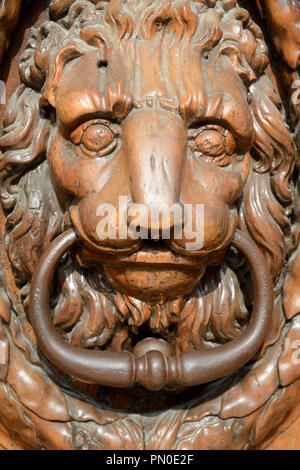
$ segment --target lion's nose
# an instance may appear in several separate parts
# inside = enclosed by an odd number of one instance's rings
[[[186,130],[180,117],[171,112],[158,108],[134,110],[123,123],[123,153],[128,165],[129,184],[132,202],[136,204],[142,204],[149,208],[171,206],[179,202],[183,163],[186,155],[187,139]]]

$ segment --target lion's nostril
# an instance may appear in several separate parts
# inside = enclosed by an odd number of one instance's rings
[[[97,65],[98,65],[99,68],[107,68],[108,66],[108,61],[105,59],[100,59]]]
[[[163,239],[172,239],[175,231],[181,230],[183,226],[184,215],[182,206],[179,203],[171,205],[163,204],[160,206],[155,205],[151,206],[139,204],[132,204],[128,209],[128,224],[129,230],[141,238],[153,240],[155,241]]]

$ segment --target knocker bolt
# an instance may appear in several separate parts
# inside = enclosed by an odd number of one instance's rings
[[[134,348],[133,353],[135,357],[136,373],[135,381],[150,391],[157,391],[163,389],[168,383],[172,382],[172,371],[171,371],[169,358],[171,358],[173,354],[172,350],[169,344],[164,341],[164,340],[152,338],[148,338],[139,342]]]

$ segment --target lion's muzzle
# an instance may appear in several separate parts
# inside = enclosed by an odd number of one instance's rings
[[[231,202],[235,201],[242,190],[243,185],[240,181],[240,175],[234,175],[228,183],[230,196],[221,194],[220,189],[224,179],[232,177],[218,169],[212,174],[208,167],[190,152],[189,134],[181,117],[174,112],[164,110],[158,107],[137,109],[131,112],[123,122],[118,143],[113,140],[115,151],[111,154],[92,159],[77,157],[69,158],[69,147],[64,144],[62,135],[58,135],[52,149],[50,160],[54,174],[62,186],[68,181],[68,188],[76,197],[70,209],[71,219],[74,227],[79,234],[89,254],[88,261],[105,262],[105,257],[109,256],[109,263],[104,263],[110,282],[120,291],[141,299],[173,298],[179,295],[190,294],[208,264],[222,262],[237,228],[237,212]],[[101,137],[112,146],[111,140],[119,133],[104,129],[107,124],[93,120],[90,126],[84,125],[80,132],[82,145],[89,146],[89,151],[101,141]],[[131,265],[125,276],[120,267],[119,259],[134,254],[141,258],[144,253],[146,240],[147,254],[144,258],[145,273],[139,270],[139,276],[131,275],[133,267]],[[176,255],[178,259],[176,269],[167,269],[172,262],[159,263],[160,253],[168,247],[170,260]],[[185,269],[185,258],[197,258],[196,267]],[[72,184],[70,176],[66,174],[66,169],[76,176],[76,183]],[[159,241],[158,249],[154,249],[153,241]],[[149,252],[149,246],[153,248],[151,256]],[[168,277],[171,283],[165,283]]]

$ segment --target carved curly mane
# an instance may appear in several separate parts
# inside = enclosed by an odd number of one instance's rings
[[[50,8],[54,21],[48,21],[33,32],[20,61],[20,73],[23,84],[16,90],[8,105],[0,145],[3,152],[0,162],[1,200],[7,213],[6,240],[8,254],[24,299],[25,307],[31,277],[40,255],[52,239],[68,227],[68,199],[62,207],[59,203],[46,158],[55,125],[55,110],[45,98],[45,90],[55,89],[61,72],[66,64],[62,51],[72,43],[75,49],[74,57],[86,48],[102,47],[105,42],[105,32],[108,28],[126,51],[126,41],[133,37],[151,38],[163,28],[165,36],[172,31],[172,42],[189,40],[197,35],[197,28],[205,28],[205,34],[199,39],[199,47],[204,55],[219,45],[219,54],[227,54],[248,91],[249,106],[252,112],[255,132],[252,150],[252,167],[242,200],[238,202],[240,228],[248,233],[265,254],[275,283],[280,275],[287,256],[291,249],[291,213],[293,188],[290,183],[295,157],[295,149],[290,132],[285,122],[285,113],[273,80],[261,31],[250,19],[246,10],[224,6],[216,1],[201,1],[191,7],[188,3],[152,1],[142,2],[142,9],[132,7],[131,2],[124,4],[116,0],[106,2],[65,0],[53,2]],[[178,323],[176,348],[183,349],[227,341],[239,335],[248,317],[243,295],[239,287],[238,276],[247,283],[248,276],[247,267],[229,268],[225,263],[217,269],[209,270],[189,299],[177,299],[164,305],[146,305],[142,302],[113,292],[105,283],[99,272],[85,272],[70,260],[60,267],[58,278],[62,294],[53,293],[53,298],[57,303],[53,316],[54,323],[62,329],[70,342],[87,348],[108,346],[115,350],[129,344],[129,330],[136,334],[139,327],[148,321],[152,331],[167,336],[170,325]],[[254,42],[253,51],[249,51],[225,30],[227,25],[234,15],[239,15],[243,20],[244,29],[251,33]],[[197,105],[203,116],[212,111],[217,102],[202,103],[200,95]],[[80,36],[79,31],[99,25],[99,41],[88,34]],[[179,105],[182,116],[186,119],[184,105]],[[218,9],[221,18],[214,14],[214,8]]]

